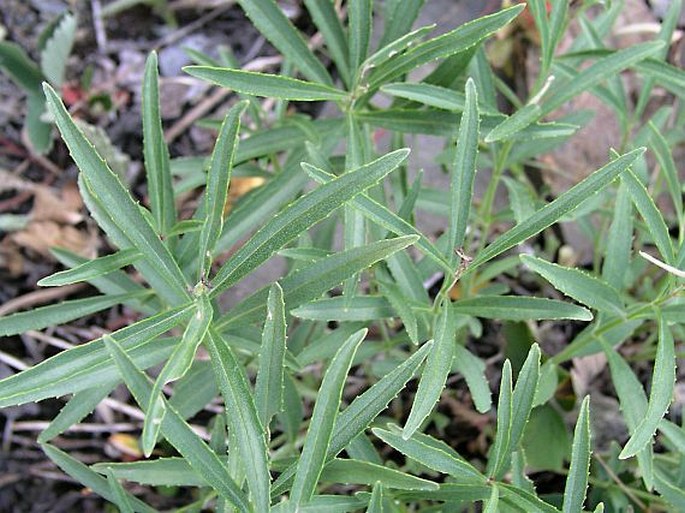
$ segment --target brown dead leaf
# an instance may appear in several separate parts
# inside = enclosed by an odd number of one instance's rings
[[[140,449],[137,438],[128,434],[122,433],[115,433],[109,437],[108,442],[107,442],[109,446],[121,455],[121,459],[125,461],[131,461],[140,459],[144,456]]]
[[[235,203],[238,199],[252,190],[262,185],[266,180],[262,177],[231,177],[230,186],[227,199],[224,210],[224,215],[228,214]]]
[[[54,190],[47,187],[37,187],[34,192],[34,205],[30,215],[32,221],[52,221],[57,223],[73,225],[83,221],[83,216],[81,213],[82,203],[79,196],[68,190],[67,185],[59,197]]]
[[[19,246],[30,249],[45,256],[50,256],[49,249],[54,246],[62,247],[87,258],[94,258],[96,255],[97,239],[83,230],[76,229],[72,226],[48,220],[30,222],[26,228],[13,234],[9,237]]]

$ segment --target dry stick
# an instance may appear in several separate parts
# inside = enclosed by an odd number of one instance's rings
[[[625,494],[639,506],[642,511],[647,511],[647,506],[630,490],[613,471],[603,460],[599,454],[593,454],[593,456],[600,464],[610,477]]]
[[[91,0],[93,23],[97,46],[100,53],[106,53],[107,47],[107,37],[101,12],[102,9],[100,0]]]
[[[160,41],[155,45],[155,49],[159,50],[160,48],[171,44],[201,28],[210,21],[216,18],[232,7],[232,2],[227,2],[185,26],[174,31],[160,39]]]
[[[26,294],[17,298],[12,299],[0,306],[0,316],[5,315],[24,308],[53,301],[68,296],[84,289],[88,285],[80,283],[80,284],[67,285],[62,287],[38,290]]]

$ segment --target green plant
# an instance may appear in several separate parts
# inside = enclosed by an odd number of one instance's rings
[[[74,42],[77,23],[74,15],[66,12],[49,24],[40,36],[38,47],[40,55],[39,63],[35,63],[20,46],[10,42],[0,41],[0,68],[27,93],[27,111],[25,129],[34,151],[41,153],[47,152],[52,144],[52,125],[44,118],[46,111],[45,99],[42,90],[42,84],[45,80],[59,90],[64,80],[67,61]]]
[[[541,73],[525,105],[493,74],[482,46],[485,40],[517,17],[524,6],[515,6],[476,20],[436,38],[427,38],[431,26],[409,31],[423,2],[386,1],[380,48],[370,52],[373,2],[349,1],[345,28],[330,2],[304,1],[340,78],[339,85],[272,0],[240,0],[241,7],[286,60],[279,76],[215,66],[209,57],[194,54],[204,64],[185,68],[188,73],[245,95],[221,121],[215,148],[206,165],[199,158],[193,171],[206,188],[193,219],[178,220],[172,171],[178,168],[163,142],[158,103],[156,56],[149,56],[143,87],[144,151],[150,210],[137,203],[78,128],[51,87],[44,87],[50,111],[80,171],[79,184],[86,205],[119,252],[84,262],[60,249],[56,255],[71,268],[40,281],[51,286],[87,281],[103,294],[0,318],[0,336],[66,322],[123,302],[141,314],[141,321],[70,350],[0,382],[0,407],[72,394],[65,407],[38,438],[50,458],[66,472],[125,511],[152,510],[122,487],[120,478],[146,484],[198,487],[198,498],[191,508],[213,507],[218,511],[470,511],[480,501],[484,511],[618,511],[641,505],[656,510],[685,508],[682,489],[685,436],[681,426],[664,418],[673,396],[676,356],[674,334],[683,337],[682,270],[685,264],[682,187],[670,148],[682,140],[682,108],[666,105],[642,123],[651,88],[657,85],[682,96],[685,74],[663,60],[681,2],[676,0],[657,40],[616,51],[602,44],[623,5],[614,1],[591,20],[583,6],[569,14],[567,2],[528,2],[541,37]],[[569,373],[563,365],[576,357],[604,352],[630,439],[591,460],[590,397],[581,400],[570,449],[560,456],[571,465],[552,469],[565,476],[564,494],[538,494],[528,474],[527,457],[539,461],[550,448],[525,435],[544,419],[560,424],[559,437],[567,438],[555,394]],[[580,112],[550,122],[542,119],[585,90],[614,109],[624,134],[623,143],[606,165],[548,203],[527,176],[526,167],[573,135],[585,118]],[[484,319],[496,319],[512,332],[499,382],[496,421],[487,458],[468,460],[438,437],[441,414],[435,409],[452,372],[463,376],[479,413],[491,411],[492,401],[484,364],[465,344],[481,339]],[[164,445],[152,461],[84,465],[49,442],[88,414],[122,380],[146,414],[141,446],[148,457],[164,438],[179,454]],[[417,132],[443,137],[446,151],[437,157],[450,174],[450,193],[428,189],[409,178],[405,135]],[[552,263],[555,239],[549,228],[560,221],[578,223],[595,244],[597,257],[590,272]],[[287,275],[223,312],[217,299],[277,253],[290,261]],[[587,323],[558,354],[546,355],[536,343],[531,326],[544,319]],[[513,294],[497,277],[530,272],[576,302]],[[241,200],[224,222],[223,214],[231,172],[264,176],[267,184]],[[213,421],[208,445],[185,422],[220,392],[227,412]],[[618,347],[642,339],[640,357],[655,361],[649,397]],[[315,120],[287,113],[289,101],[334,101],[341,116]],[[445,233],[436,242],[417,230],[412,217],[418,208],[446,217]],[[617,73],[631,68],[646,77],[640,97],[632,106]],[[555,55],[560,35],[573,15],[583,29],[568,53]],[[421,374],[406,420],[384,413],[395,397],[402,407],[411,399],[404,386],[417,374]],[[371,386],[354,398],[343,392],[352,365]],[[492,168],[492,176],[480,203],[474,201],[475,168]],[[391,150],[377,157],[371,127],[391,130]],[[277,125],[270,125],[255,97],[276,98]],[[542,233],[547,245],[533,248],[542,257],[510,251]],[[663,189],[672,204],[672,215],[664,218],[645,185],[657,196]],[[435,60],[439,65],[419,83],[408,80],[406,74]],[[437,272],[446,276],[435,296],[429,295],[423,282]],[[494,199],[498,185],[507,186],[511,206],[497,210]],[[642,248],[655,250],[664,272],[633,253]],[[512,100],[515,113],[506,117],[497,109],[497,92]],[[650,173],[644,145],[659,160],[660,176]],[[339,484],[359,485],[355,494],[324,493]],[[131,264],[147,283],[144,287],[120,269]],[[337,223],[343,225],[343,250],[333,251]],[[375,104],[379,92],[395,98],[388,109]],[[214,273],[214,261],[230,248],[234,251]],[[307,370],[325,361],[321,381]],[[202,343],[212,362],[193,358]],[[308,420],[302,417],[303,397],[313,404]],[[162,369],[153,381],[144,370],[161,363]],[[174,380],[175,392],[168,400],[161,388]],[[390,458],[378,447],[392,448],[405,459]],[[249,104],[251,126],[240,125]],[[344,138],[345,154],[334,153]],[[591,222],[606,227],[607,238]],[[310,180],[319,185],[303,193]],[[661,448],[653,449],[657,430]],[[341,283],[341,295],[329,294]],[[404,251],[412,245],[421,256]]]

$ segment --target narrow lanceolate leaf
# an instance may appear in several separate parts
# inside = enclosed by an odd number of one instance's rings
[[[112,502],[116,502],[116,498],[106,478],[101,476],[79,461],[57,448],[49,444],[45,444],[41,446],[43,450],[52,461],[60,468],[78,482],[87,487],[99,495]],[[129,493],[125,491],[126,497],[135,510],[142,513],[156,513],[155,509],[147,505]]]
[[[207,184],[205,194],[204,222],[201,229],[199,244],[199,261],[201,265],[200,278],[205,277],[209,271],[211,254],[223,228],[224,212],[238,138],[240,123],[240,117],[247,106],[247,102],[241,102],[229,110],[223,122],[213,151],[207,176]]]
[[[598,60],[590,66],[579,73],[568,82],[556,84],[551,89],[542,105],[542,115],[548,114],[561,106],[572,98],[589,89],[602,81],[615,75],[625,69],[660,51],[664,44],[660,41],[653,41],[628,47]]]
[[[458,301],[453,306],[455,313],[469,315],[484,318],[507,320],[516,320],[569,319],[591,321],[593,317],[590,311],[582,307],[561,301],[535,297],[513,296],[489,296],[483,295]]]
[[[372,485],[379,480],[387,489],[412,490],[437,490],[439,485],[431,481],[419,478],[406,473],[367,461],[351,459],[334,459],[325,466],[320,478],[322,482]]]
[[[395,283],[385,282],[380,282],[379,286],[382,293],[400,318],[411,341],[417,346],[419,342],[418,333],[418,323],[416,315],[407,301],[403,293]]]
[[[262,334],[262,341],[260,350],[259,365],[255,388],[255,403],[262,425],[268,427],[272,416],[283,410],[284,378],[284,360],[286,349],[286,330],[285,307],[282,288],[275,282],[270,289],[267,302],[267,313]]]
[[[85,179],[99,199],[111,220],[156,271],[155,276],[162,284],[159,288],[167,288],[176,305],[188,301],[188,295],[185,289],[185,280],[182,273],[166,246],[162,243],[150,224],[117,177],[102,159],[70,117],[59,97],[47,83],[44,88],[49,108],[73,158]]]
[[[54,87],[59,89],[63,84],[67,61],[72,49],[75,37],[77,26],[77,20],[75,16],[70,13],[65,13],[54,28],[42,47],[40,58],[40,66],[43,73],[47,79]]]
[[[465,109],[466,99],[464,94],[449,88],[426,83],[406,83],[400,82],[385,85],[381,87],[381,91],[399,98],[421,103],[428,106],[440,109],[460,112]],[[498,112],[484,105],[479,105],[479,110],[491,116],[500,116]]]
[[[615,289],[602,280],[578,269],[565,267],[528,255],[521,255],[520,258],[527,267],[541,276],[548,281],[558,290],[578,301],[592,308],[614,314],[622,314],[624,310],[623,300]]]
[[[390,304],[386,299],[380,296],[360,296],[348,298],[343,296],[338,296],[332,298],[324,299],[306,304],[290,311],[290,314],[296,317],[309,320],[350,322],[355,321],[372,321],[376,319],[394,317],[395,313]]]
[[[57,272],[38,281],[36,285],[43,286],[59,286],[87,281],[103,276],[135,262],[141,255],[138,250],[132,248],[128,248],[113,254],[87,261],[68,270]]]
[[[574,434],[570,467],[564,491],[563,513],[570,513],[582,511],[587,489],[589,474],[589,469],[592,446],[591,441],[590,416],[589,407],[590,397],[586,396],[582,403]]]
[[[95,408],[113,389],[116,385],[118,381],[112,380],[110,382],[78,392],[70,399],[60,412],[50,423],[47,428],[40,433],[37,440],[40,443],[44,443],[61,434],[90,414]]]
[[[443,390],[452,366],[452,362],[455,351],[455,338],[452,308],[450,302],[445,302],[437,319],[434,334],[435,343],[427,359],[409,417],[406,422],[402,434],[403,439],[410,438],[432,411],[438,401]]]
[[[0,317],[0,336],[8,336],[23,333],[29,330],[39,330],[51,326],[59,325],[106,309],[134,298],[149,294],[146,291],[141,293],[121,294],[110,296],[96,296],[91,298],[72,300],[68,300],[58,304],[41,307],[29,311],[16,313]]]
[[[106,381],[118,378],[118,374],[101,338],[62,352],[16,375],[0,380],[0,407],[23,404],[27,402],[35,402],[51,397],[55,397],[102,385]],[[188,318],[190,311],[188,307],[173,310],[142,320],[111,334],[130,355],[139,366],[145,367],[155,364],[172,351],[170,345],[165,341],[155,339]]]
[[[517,447],[529,418],[535,395],[537,391],[540,373],[540,360],[541,354],[538,344],[533,344],[525,361],[520,371],[513,391],[512,402],[512,417],[510,443],[510,452],[519,449]]]
[[[270,496],[270,480],[265,429],[260,422],[254,400],[242,367],[224,339],[211,328],[205,343],[210,354],[215,376],[226,406],[226,415],[229,431],[235,434],[249,488],[251,501],[257,511],[268,511]]]
[[[184,458],[176,457],[166,457],[152,460],[123,463],[96,463],[90,467],[94,470],[101,473],[109,470],[115,477],[128,481],[155,486],[206,486],[206,482],[188,463]]]
[[[416,245],[423,252],[446,270],[451,269],[439,251],[429,239],[413,226],[396,214],[391,211],[385,206],[375,201],[366,194],[360,194],[352,199],[349,203],[354,208],[358,209],[371,221],[391,232],[397,235],[415,235],[419,237]],[[308,167],[306,170],[314,180],[323,184],[335,179],[335,175],[318,168],[312,167]]]
[[[471,22],[464,24],[452,31],[419,44],[412,49],[389,59],[379,66],[370,74],[369,81],[370,89],[374,89],[383,84],[387,83],[419,66],[440,58],[449,56],[471,48],[513,20],[522,10],[524,6],[514,6],[491,15],[479,18]]]
[[[512,420],[512,374],[510,361],[507,359],[504,364],[500,384],[499,397],[497,407],[497,429],[494,442],[489,454],[487,469],[487,473],[490,478],[495,478],[500,472],[507,462],[511,438]]]
[[[621,290],[624,284],[625,272],[630,262],[633,239],[633,220],[631,200],[626,186],[622,184],[618,189],[614,205],[613,216],[607,237],[606,247],[602,270],[602,277],[611,287]]]
[[[207,66],[187,66],[182,69],[191,75],[213,83],[222,87],[242,93],[256,96],[278,98],[286,100],[307,101],[341,101],[348,95],[344,91],[323,84],[305,81],[284,76],[226,68],[219,68]]]
[[[372,18],[373,2],[370,0],[352,0],[347,4],[348,14],[349,46],[349,61],[351,69],[357,69],[366,57],[372,30]]]
[[[150,398],[150,402],[146,405],[145,412],[146,413],[142,436],[142,448],[145,456],[149,457],[152,452],[161,428],[162,421],[165,415],[165,403],[162,393],[162,388],[169,382],[181,378],[189,369],[193,361],[197,348],[204,338],[209,328],[213,315],[213,309],[206,292],[202,291],[195,302],[195,308],[181,340],[157,377]]]
[[[135,513],[122,486],[109,469],[107,469],[106,472],[107,480],[114,499],[113,501],[119,509],[120,513]]]
[[[481,413],[485,413],[490,410],[492,403],[491,391],[485,373],[485,364],[483,360],[474,355],[467,349],[460,345],[455,345],[455,357],[453,361],[454,368],[464,376],[476,408]]]
[[[662,215],[647,190],[632,171],[622,175],[623,184],[625,184],[631,196],[633,203],[647,225],[649,230],[649,233],[666,263],[673,265],[675,261],[673,247],[667,226]]]
[[[383,494],[382,483],[378,480],[374,485],[372,491],[371,497],[369,500],[369,504],[366,513],[383,513],[384,510],[383,505]]]
[[[474,81],[469,77],[465,89],[465,108],[460,121],[455,158],[452,166],[450,180],[450,212],[447,248],[451,265],[455,266],[459,257],[454,252],[463,245],[471,209],[474,182],[475,178],[479,135],[479,116],[477,102],[477,93]]]
[[[496,483],[492,487],[492,491],[490,497],[487,501],[484,501],[483,513],[495,513],[498,511],[499,499],[499,489]]]
[[[389,445],[409,458],[435,471],[452,476],[460,482],[485,482],[486,478],[474,467],[443,442],[424,434],[418,433],[413,434],[408,440],[401,436],[399,428],[395,427],[389,430],[377,428],[372,429],[373,434]]]
[[[198,474],[221,496],[233,504],[241,511],[246,513],[250,511],[245,495],[232,479],[226,466],[210,448],[205,444],[176,411],[167,404],[167,412],[162,422],[161,431],[163,435],[178,451]],[[116,364],[121,376],[139,405],[144,405],[148,404],[152,395],[152,385],[146,375],[139,370],[117,341],[107,335],[103,337],[107,350]]]
[[[485,139],[486,144],[510,138],[522,130],[526,128],[540,119],[542,111],[539,105],[535,104],[528,104],[514,113],[513,115],[507,118],[489,132]]]
[[[241,6],[256,28],[292,63],[294,63],[304,76],[313,81],[325,84],[332,84],[332,79],[321,62],[317,59],[308,47],[302,36],[279,8],[274,0],[238,0]]]
[[[291,491],[290,502],[296,512],[300,505],[309,501],[314,492],[327,457],[333,431],[340,405],[343,387],[357,349],[367,333],[365,329],[357,332],[347,339],[333,358],[324,376],[314,408],[295,476]]]
[[[647,412],[628,441],[620,454],[618,458],[625,459],[635,455],[652,440],[654,434],[660,422],[667,410],[672,400],[675,379],[676,359],[673,335],[665,319],[659,315],[659,337],[651,384],[651,388]]]
[[[335,253],[304,267],[298,271],[285,277],[281,282],[287,312],[307,302],[317,298],[329,290],[343,282],[346,278],[403,249],[416,241],[415,235],[384,240],[361,247],[342,252]],[[215,324],[218,330],[223,330],[231,325],[247,324],[263,318],[269,288],[265,287],[237,305],[218,320]]]
[[[678,176],[678,172],[668,143],[664,137],[651,121],[648,124],[651,135],[651,144],[650,146],[656,157],[662,172],[668,185],[668,190],[673,202],[679,219],[683,216],[683,202],[681,190],[682,188]]]
[[[296,200],[269,221],[224,264],[213,280],[212,295],[217,295],[256,268],[273,255],[278,249],[298,236],[317,222],[327,217],[334,210],[360,193],[377,183],[406,159],[409,152],[405,148],[388,154],[356,170],[348,172]],[[303,167],[309,166],[303,162]]]
[[[419,28],[406,34],[399,38],[387,43],[366,59],[360,67],[360,72],[365,72],[376,67],[395,55],[398,55],[419,44],[421,38],[429,33],[435,28],[435,24],[424,26]]]
[[[348,58],[348,46],[346,36],[344,30],[334,6],[333,2],[323,2],[316,0],[305,0],[304,2],[316,26],[322,34],[331,57],[345,85],[350,86],[351,82],[351,71]]]
[[[159,103],[159,81],[157,55],[153,50],[148,57],[145,69],[142,92],[143,150],[148,189],[148,193],[152,214],[160,234],[167,235],[176,220],[174,198],[171,179],[169,150],[164,140]]]
[[[430,341],[424,344],[411,356],[404,362],[387,374],[363,393],[355,398],[351,404],[338,415],[327,452],[327,459],[333,458],[345,448],[356,437],[365,430],[374,419],[379,415],[404,387],[408,381],[412,378],[434,344]],[[294,464],[281,474],[273,488],[274,495],[283,493],[295,474],[296,468]]]
[[[480,265],[542,231],[576,208],[587,199],[600,191],[627,169],[638,158],[645,152],[644,148],[638,148],[612,161],[537,211],[527,220],[518,224],[499,237],[476,256],[469,266],[466,272],[470,272]]]

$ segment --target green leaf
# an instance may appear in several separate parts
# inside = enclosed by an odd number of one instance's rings
[[[145,409],[145,419],[143,427],[141,446],[145,457],[149,457],[153,450],[161,428],[162,421],[166,413],[165,404],[162,393],[162,388],[169,382],[183,377],[190,367],[193,361],[198,347],[206,335],[213,317],[213,308],[205,292],[201,291],[194,303],[193,313],[182,337],[181,341],[176,347],[157,377],[150,395],[150,400]]]
[[[621,452],[618,458],[625,459],[635,455],[651,441],[660,422],[667,410],[672,400],[676,373],[676,359],[674,343],[674,339],[666,320],[659,316],[659,337],[651,384],[651,389],[647,411]]]
[[[424,3],[424,0],[403,0],[405,1],[388,2],[384,16],[384,29],[379,46],[383,46],[391,44],[404,37],[406,33],[410,30],[414,22],[415,22]]]
[[[72,120],[58,96],[47,83],[44,87],[50,110],[71,153],[85,180],[101,203],[111,220],[123,233],[132,245],[136,247],[143,257],[156,272],[147,278],[155,281],[150,284],[157,290],[164,290],[175,304],[180,304],[188,301],[188,295],[185,289],[186,282],[178,266],[147,220],[114,173],[108,167]]]
[[[59,413],[39,435],[37,441],[40,443],[45,443],[66,431],[72,426],[78,423],[85,417],[91,413],[96,407],[116,386],[116,381],[113,380],[107,383],[77,392],[67,403]]]
[[[390,430],[376,428],[372,429],[373,434],[389,445],[409,458],[430,469],[453,477],[461,482],[485,482],[485,478],[478,470],[465,460],[450,447],[443,442],[421,433],[415,433],[408,439],[401,436],[400,427],[392,426]]]
[[[94,471],[102,473],[108,470],[117,478],[142,484],[157,486],[192,486],[201,487],[206,486],[206,482],[189,464],[186,459],[178,457],[169,457],[146,461],[139,461],[123,463],[97,463],[91,466]]]
[[[320,481],[324,482],[348,484],[362,484],[371,485],[377,482],[381,482],[383,486],[390,489],[413,490],[435,490],[439,488],[438,484],[408,474],[403,472],[365,461],[350,459],[334,459],[325,465],[320,477]]]
[[[560,301],[542,298],[519,296],[491,296],[483,295],[458,301],[453,306],[455,313],[478,317],[505,320],[512,320],[571,319],[589,321],[593,319],[591,312],[584,308],[576,305]]]
[[[590,396],[586,396],[583,400],[581,407],[574,434],[570,467],[564,491],[564,499],[562,511],[565,513],[570,513],[582,511],[586,495],[589,476],[590,459],[592,447],[591,443],[590,412],[589,406],[590,400]]]
[[[653,41],[635,45],[617,51],[600,59],[564,83],[555,83],[546,96],[542,106],[542,116],[555,110],[571,99],[577,96],[584,91],[588,90],[602,81],[610,78],[625,69],[634,65],[648,57],[660,51],[665,44],[660,41]]]
[[[404,328],[413,344],[418,345],[419,341],[417,317],[400,289],[396,284],[388,282],[379,282],[379,286],[380,290],[389,303],[393,310],[395,311],[402,321]]]
[[[380,296],[362,296],[352,297],[339,296],[328,299],[324,299],[306,304],[290,311],[290,315],[307,320],[349,322],[354,321],[373,321],[377,319],[394,317],[395,313],[391,306],[386,299]]]
[[[418,248],[447,270],[451,269],[439,251],[429,239],[417,229],[399,216],[391,211],[385,206],[369,197],[367,194],[362,193],[350,200],[349,204],[364,214],[367,218],[386,230],[397,235],[417,235],[419,238],[416,244]],[[314,167],[307,167],[307,171],[313,179],[320,183],[325,184],[336,178],[335,175]]]
[[[630,167],[632,163],[644,153],[644,148],[638,148],[612,161],[561,195],[553,201],[535,212],[535,214],[525,221],[516,225],[499,237],[476,256],[467,269],[467,273],[491,259],[533,236],[550,226],[608,185],[620,174]]]
[[[192,430],[177,412],[167,404],[167,412],[162,422],[161,431],[163,435],[179,452],[195,471],[222,496],[241,511],[246,513],[250,511],[244,494],[232,479],[226,467],[217,456]],[[146,375],[138,369],[133,361],[118,342],[106,334],[103,338],[105,345],[127,386],[134,396],[139,406],[148,404],[152,395],[152,385]]]
[[[633,217],[631,200],[626,186],[621,184],[618,189],[614,207],[613,217],[607,238],[605,254],[602,270],[602,276],[609,285],[619,290],[623,289],[625,278],[625,270],[629,267],[633,238]]]
[[[241,102],[229,110],[222,125],[211,157],[204,202],[204,221],[199,237],[199,259],[201,263],[200,278],[206,276],[209,271],[211,255],[223,229],[224,213],[238,139],[240,124],[240,117],[247,106],[247,102]]]
[[[440,109],[459,112],[464,111],[465,107],[466,98],[464,94],[449,88],[439,86],[425,83],[412,83],[401,82],[384,85],[380,89],[381,91],[396,97],[418,102],[428,106]],[[499,112],[490,109],[486,106],[479,104],[478,109],[484,113],[491,115],[498,116]]]
[[[438,401],[443,390],[452,366],[455,350],[454,318],[450,302],[444,302],[437,318],[434,333],[435,342],[424,367],[410,414],[403,429],[402,436],[405,440],[411,437],[421,426],[424,421],[430,414]]]
[[[464,376],[468,387],[477,410],[481,413],[485,413],[491,409],[492,403],[491,393],[487,379],[485,375],[485,363],[479,358],[472,354],[469,350],[462,346],[457,344],[455,347],[455,356],[453,362],[453,368]]]
[[[615,289],[602,280],[578,269],[565,267],[528,255],[522,254],[519,259],[532,271],[538,274],[548,281],[558,290],[578,301],[592,308],[614,314],[624,314],[624,305],[622,299]]]
[[[402,149],[390,153],[370,163],[331,181],[306,194],[291,204],[269,221],[224,264],[213,279],[212,295],[215,296],[252,271],[273,255],[276,251],[317,222],[327,217],[331,212],[363,191],[374,185],[403,162],[408,157],[408,150]],[[304,169],[309,165],[302,163]]]
[[[678,219],[682,219],[683,211],[682,186],[681,186],[677,169],[668,143],[664,137],[651,121],[647,124],[650,130],[651,140],[650,148],[656,156],[659,165],[668,185],[668,190],[674,205]]]
[[[142,103],[141,110],[143,125],[143,152],[151,210],[160,234],[166,236],[176,221],[176,214],[171,179],[169,151],[164,139],[160,110],[158,65],[156,52],[152,51],[149,55],[146,63],[142,89]]]
[[[346,251],[335,253],[319,260],[287,276],[280,281],[284,292],[285,310],[289,311],[307,302],[317,298],[332,288],[343,282],[346,278],[403,249],[416,241],[414,235],[380,241]],[[218,330],[224,330],[232,325],[248,323],[261,319],[265,311],[268,292],[268,288],[265,287],[237,305],[218,320],[215,324]]]
[[[510,453],[512,424],[512,373],[510,361],[507,359],[504,363],[501,380],[500,381],[499,396],[497,408],[497,428],[494,442],[490,450],[487,467],[487,473],[490,478],[495,478],[505,466]]]
[[[136,249],[128,248],[113,254],[87,261],[70,269],[55,273],[38,281],[36,285],[43,286],[59,286],[87,281],[106,275],[130,264],[136,261],[141,255]]]
[[[252,394],[242,368],[225,340],[211,328],[205,343],[210,354],[215,376],[225,403],[227,424],[230,432],[235,434],[250,491],[250,497],[256,511],[268,511],[270,494],[270,478],[265,428],[261,424]]]
[[[119,509],[120,513],[133,513],[134,511],[130,503],[122,486],[108,468],[106,472],[107,479],[114,498],[114,502]]]
[[[13,81],[28,93],[35,95],[40,95],[40,90],[44,77],[35,62],[33,62],[24,50],[18,45],[14,43],[6,41],[0,41],[0,66],[9,76]]]
[[[371,496],[368,507],[365,513],[384,513],[383,500],[383,492],[382,483],[378,481],[374,483]]]
[[[205,66],[187,66],[182,69],[189,74],[225,88],[249,95],[300,101],[341,101],[347,97],[347,93],[333,87],[314,82],[309,82],[284,76],[226,68],[220,68]]]
[[[499,499],[499,488],[495,482],[492,486],[492,490],[491,495],[489,499],[483,503],[483,513],[495,513],[498,511]]]
[[[471,208],[476,169],[479,135],[479,120],[477,92],[474,81],[470,78],[466,81],[465,92],[465,108],[460,121],[455,157],[450,172],[450,212],[447,244],[448,258],[453,268],[458,262],[459,258],[454,251],[463,246]]]
[[[305,504],[299,506],[297,512],[300,513],[350,513],[355,512],[361,509],[366,505],[366,501],[357,497],[336,495],[314,495],[310,501]],[[286,501],[278,504],[271,508],[270,513],[290,513],[292,506],[290,502]]]
[[[342,450],[357,436],[365,430],[368,426],[387,406],[397,395],[414,375],[416,371],[426,357],[431,348],[433,343],[429,341],[421,346],[416,352],[401,364],[387,374],[363,393],[355,398],[349,406],[339,414],[333,430],[327,452],[327,459],[335,457]],[[283,493],[295,473],[295,465],[293,464],[280,475],[271,492],[275,495]]]
[[[295,64],[305,77],[312,81],[328,84],[332,84],[332,79],[321,62],[316,58],[301,35],[280,9],[274,0],[238,0],[241,6],[254,25],[264,37],[272,43],[284,56],[287,60]]]
[[[298,463],[290,496],[291,505],[296,510],[300,505],[309,501],[314,493],[320,475],[326,461],[331,444],[333,430],[339,410],[343,387],[357,349],[366,336],[367,330],[363,329],[355,333],[345,341],[334,357],[325,373],[314,407],[301,455]]]
[[[675,261],[672,243],[667,226],[659,210],[647,190],[631,170],[622,176],[622,181],[626,186],[631,196],[633,203],[647,225],[649,233],[666,263],[673,265]]]
[[[649,58],[641,61],[636,65],[637,70],[646,76],[654,79],[656,83],[678,96],[682,96],[685,85],[685,74],[682,69],[655,58]]]
[[[284,398],[284,361],[286,350],[286,330],[285,307],[282,288],[275,282],[270,288],[267,303],[267,313],[262,334],[262,340],[259,359],[259,369],[257,375],[255,387],[255,403],[262,425],[268,427],[273,415],[283,410]]]
[[[524,6],[515,6],[464,24],[452,31],[419,44],[411,50],[390,58],[372,71],[368,80],[369,90],[375,90],[382,84],[387,83],[419,66],[435,60],[467,50],[511,22],[522,10]]]
[[[512,138],[516,134],[537,121],[541,116],[542,111],[539,104],[529,104],[518,110],[511,116],[507,118],[489,132],[485,138],[485,143],[491,143]]]
[[[116,502],[116,498],[107,480],[82,463],[70,456],[66,453],[49,444],[42,444],[42,449],[53,462],[66,473],[84,486],[88,487],[94,492],[112,502]],[[156,513],[156,510],[147,505],[132,495],[127,492],[124,492],[128,501],[136,511],[144,513]]]
[[[0,336],[8,336],[26,332],[30,330],[39,330],[51,326],[59,325],[106,309],[119,304],[134,297],[139,297],[149,294],[146,292],[141,293],[123,294],[110,296],[104,295],[83,299],[69,300],[53,305],[41,307],[28,311],[11,314],[0,318]]]
[[[118,379],[118,374],[101,338],[62,352],[46,360],[35,366],[0,381],[0,407],[4,407],[38,401],[48,398],[76,392],[97,386],[109,380]],[[182,307],[137,322],[111,334],[138,365],[146,367],[157,363],[169,354],[176,341],[154,340],[189,317],[190,307]]]
[[[55,87],[59,89],[63,84],[67,61],[73,46],[77,25],[77,21],[74,15],[67,13],[61,19],[46,42],[40,56],[40,65],[42,72],[50,83]]]
[[[500,490],[500,499],[504,502],[520,511],[524,511],[532,513],[558,513],[559,510],[548,503],[542,500],[533,494],[513,485],[502,483],[496,484]]]
[[[349,48],[349,61],[351,69],[357,69],[365,59],[367,54],[373,26],[372,13],[374,3],[370,0],[350,0],[347,5],[348,12]]]
[[[344,83],[348,86],[351,84],[351,70],[348,58],[348,46],[346,36],[344,30],[334,6],[333,2],[323,2],[316,0],[304,0],[307,10],[310,14],[314,23],[319,30],[323,37],[332,59]]]
[[[513,391],[512,400],[511,428],[510,432],[509,443],[507,450],[507,460],[513,450],[517,450],[532,409],[535,396],[537,391],[540,374],[540,350],[538,344],[533,344],[523,365],[520,371]]]
[[[358,72],[362,74],[376,67],[392,57],[403,53],[419,43],[420,39],[435,28],[435,24],[421,27],[387,43],[385,46],[381,46],[375,53],[368,57],[360,67]]]

